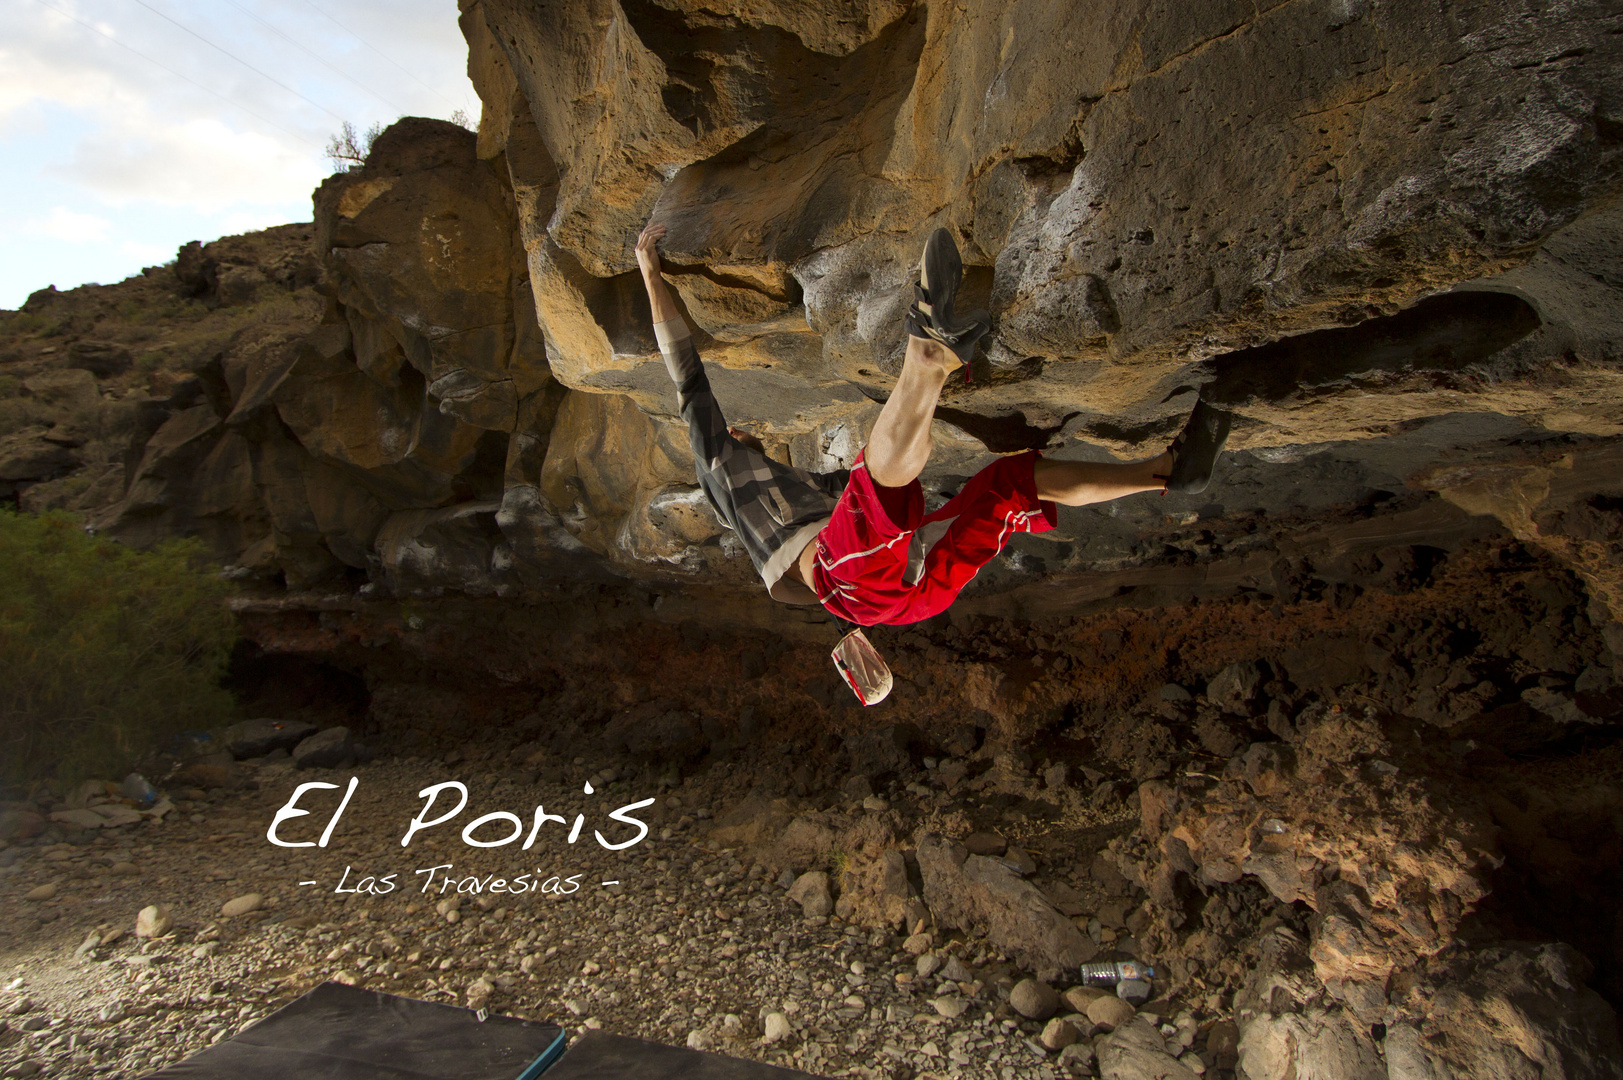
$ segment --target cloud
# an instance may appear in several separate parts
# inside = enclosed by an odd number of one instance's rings
[[[178,123],[154,123],[150,116],[136,116],[107,138],[80,141],[67,160],[48,166],[46,174],[79,184],[115,205],[138,200],[192,206],[205,215],[243,204],[283,203],[300,194],[306,196],[331,170],[313,157],[260,133],[235,131],[217,120],[201,119]]]
[[[174,248],[162,245],[126,240],[119,245],[119,252],[130,259],[143,265],[160,265],[175,258],[176,253]]]
[[[446,117],[458,106],[477,116],[478,102],[465,75],[466,53],[451,0],[173,0],[148,0],[162,15],[124,0],[19,0],[0,4],[0,220],[0,306],[26,294],[35,276],[48,275],[62,283],[132,273],[184,242],[309,218],[311,190],[332,170],[323,148],[345,119],[361,130],[408,114]]]
[[[26,220],[22,223],[21,231],[34,235],[75,244],[97,243],[106,241],[113,226],[113,222],[105,218],[77,212],[63,206],[54,206],[44,216]]]

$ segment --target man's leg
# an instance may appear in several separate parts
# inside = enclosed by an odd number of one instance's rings
[[[1167,451],[1157,457],[1129,463],[1102,463],[1063,461],[1044,458],[1036,461],[1034,472],[1039,498],[1064,505],[1077,506],[1099,503],[1144,491],[1163,491],[1166,486],[1165,477],[1172,466],[1172,453]]]
[[[864,461],[874,482],[882,487],[899,488],[909,484],[919,476],[928,461],[932,446],[930,428],[935,408],[947,377],[961,365],[957,357],[943,345],[932,340],[909,335],[901,377],[883,408],[870,436],[864,452]]]
[[[1034,477],[1040,498],[1062,504],[1076,506],[1100,503],[1147,490],[1191,494],[1202,492],[1209,483],[1216,460],[1229,435],[1233,415],[1198,400],[1185,425],[1166,451],[1157,457],[1129,463],[1088,463],[1041,459],[1035,463]]]

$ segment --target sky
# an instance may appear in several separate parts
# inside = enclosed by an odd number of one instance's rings
[[[456,0],[5,0],[0,5],[0,309],[16,309],[35,289],[116,282],[150,265],[168,262],[183,243],[311,219],[311,190],[334,170],[324,148],[346,120],[362,131],[405,115],[451,118],[458,109],[477,121],[480,103],[465,74],[466,46],[458,28]]]

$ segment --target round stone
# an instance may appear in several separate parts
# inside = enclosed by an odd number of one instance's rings
[[[764,1038],[766,1042],[773,1043],[783,1040],[791,1034],[791,1028],[787,1018],[782,1012],[770,1012],[764,1019]]]
[[[1113,1031],[1133,1018],[1136,1012],[1133,1006],[1119,998],[1111,996],[1104,996],[1096,999],[1088,1005],[1087,1015],[1090,1021],[1105,1031]]]
[[[1019,983],[1012,989],[1009,1001],[1010,1007],[1026,1018],[1036,1020],[1046,1020],[1057,1011],[1060,1003],[1059,994],[1045,983],[1032,978],[1027,978]]]

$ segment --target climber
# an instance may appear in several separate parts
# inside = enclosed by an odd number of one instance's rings
[[[663,279],[657,246],[667,228],[651,222],[639,236],[635,251],[650,299],[655,334],[689,429],[700,485],[721,521],[734,530],[775,600],[823,606],[847,632],[834,652],[834,662],[861,702],[874,705],[890,692],[891,674],[859,627],[917,622],[942,612],[1015,532],[1046,532],[1057,525],[1056,504],[1083,506],[1146,491],[1193,493],[1205,490],[1231,418],[1201,401],[1166,452],[1128,464],[1048,460],[1035,451],[1001,458],[974,475],[943,507],[926,514],[919,476],[930,456],[933,412],[948,376],[969,362],[991,322],[984,310],[960,317],[952,310],[963,268],[949,232],[938,228],[925,245],[914,302],[905,318],[908,334],[902,372],[851,470],[816,474],[767,457],[757,439],[726,425],[681,312]]]

